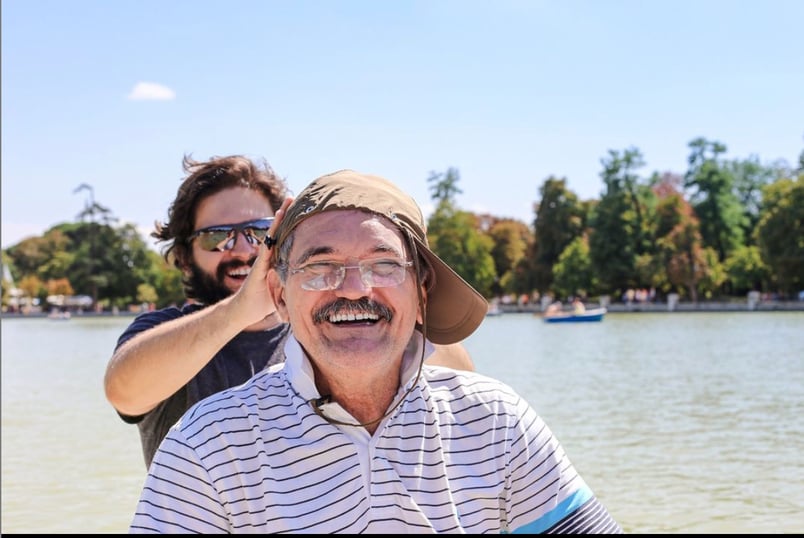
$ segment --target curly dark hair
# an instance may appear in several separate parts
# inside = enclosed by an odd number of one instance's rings
[[[196,161],[189,155],[183,155],[183,169],[187,174],[179,188],[176,196],[168,210],[168,219],[164,222],[155,221],[155,230],[150,234],[159,242],[169,242],[161,249],[164,259],[183,271],[192,265],[192,250],[188,238],[193,233],[197,207],[206,198],[228,188],[241,187],[258,191],[266,197],[273,210],[277,211],[288,194],[288,189],[286,180],[277,176],[265,159],[257,161],[242,155],[216,156],[207,161]],[[187,288],[189,284],[184,278],[185,293],[190,295]]]

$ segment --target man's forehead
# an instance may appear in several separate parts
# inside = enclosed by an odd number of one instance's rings
[[[402,236],[398,227],[389,218],[368,211],[344,209],[345,210],[332,210],[315,213],[298,224],[297,231],[308,233],[327,233],[348,235],[353,234],[361,229],[370,230],[387,230],[398,237]]]
[[[221,224],[233,224],[265,217],[273,214],[269,200],[257,191],[239,187],[234,187],[220,191],[206,197],[198,203],[195,213],[196,227],[203,227]]]
[[[383,244],[395,249],[400,249],[404,244],[402,233],[390,219],[376,214],[358,210],[333,210],[315,214],[306,219],[298,225],[295,231],[294,250],[297,246],[306,248],[312,245],[330,245],[334,247],[338,245],[363,244],[367,250],[375,250],[377,244]]]

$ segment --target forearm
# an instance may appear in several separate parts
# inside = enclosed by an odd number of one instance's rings
[[[104,382],[106,397],[116,410],[125,415],[136,416],[146,413],[174,393],[196,375],[223,346],[245,327],[233,313],[231,298],[191,314],[162,323],[138,334],[123,344],[116,350],[107,367]]]

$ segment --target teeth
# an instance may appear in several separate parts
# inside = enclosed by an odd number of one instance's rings
[[[243,268],[229,272],[229,276],[247,276],[250,272],[250,268]]]
[[[362,313],[355,314],[353,313],[345,313],[343,314],[337,314],[329,317],[329,321],[334,323],[346,321],[361,321],[365,320],[376,321],[380,317],[374,314]]]

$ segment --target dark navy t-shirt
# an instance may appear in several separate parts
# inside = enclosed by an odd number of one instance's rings
[[[168,431],[190,407],[202,399],[220,391],[243,383],[256,373],[271,365],[284,361],[284,343],[289,332],[289,325],[284,323],[264,331],[243,331],[232,339],[185,385],[146,414],[138,416],[129,416],[118,413],[125,422],[138,425],[146,467],[149,467],[156,450]],[[204,306],[189,304],[181,309],[174,307],[139,314],[118,339],[116,348],[137,334],[163,323],[200,310]]]

